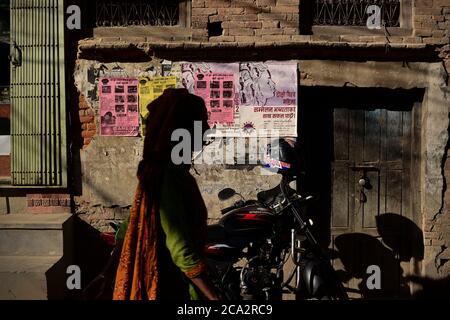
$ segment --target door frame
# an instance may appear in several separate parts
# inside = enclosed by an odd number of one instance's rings
[[[367,61],[363,62],[326,60],[300,60],[299,64],[300,78],[300,95],[302,86],[319,86],[342,87],[350,86],[365,88],[375,87],[412,89],[417,88],[425,89],[424,96],[418,112],[415,116],[416,126],[415,135],[420,138],[420,150],[414,150],[419,153],[416,159],[419,170],[417,176],[417,185],[413,187],[417,191],[414,195],[414,206],[420,210],[414,210],[413,221],[418,221],[417,225],[423,230],[423,226],[429,221],[433,220],[442,213],[444,184],[443,165],[448,139],[450,90],[447,84],[447,74],[442,63],[436,62],[397,62]],[[434,276],[438,276],[438,267],[435,261],[441,249],[425,243],[424,260],[415,262],[414,272]]]

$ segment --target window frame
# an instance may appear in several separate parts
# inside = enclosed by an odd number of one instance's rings
[[[378,29],[369,29],[364,26],[352,26],[330,25],[314,25],[313,21],[314,5],[314,1],[303,1],[305,6],[304,10],[299,9],[302,13],[306,11],[311,13],[309,21],[301,27],[301,34],[324,35],[360,35],[375,36],[379,35],[384,36],[385,32],[384,28]],[[386,27],[386,28],[391,36],[407,36],[412,34],[412,0],[400,0],[400,10],[399,19],[400,27]]]
[[[178,24],[171,26],[161,26],[141,25],[119,26],[95,26],[95,21],[91,20],[92,29],[94,38],[99,37],[136,37],[137,34],[140,37],[149,37],[154,36],[160,38],[167,38],[167,40],[172,40],[173,36],[178,37],[186,38],[191,36],[190,32],[191,24],[192,0],[180,0],[179,5],[179,13]]]

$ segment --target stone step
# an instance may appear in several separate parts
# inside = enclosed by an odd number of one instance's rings
[[[63,230],[64,226],[72,215],[70,214],[9,214],[7,215],[0,215],[0,256],[62,256],[64,252]]]
[[[55,256],[0,256],[0,300],[43,300],[48,299],[48,278],[49,270],[55,266],[61,257]],[[59,280],[63,281],[64,279]]]

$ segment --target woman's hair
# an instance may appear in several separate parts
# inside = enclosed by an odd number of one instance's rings
[[[207,111],[203,99],[190,93],[185,89],[166,89],[163,94],[148,105],[149,114],[146,120],[146,132],[144,142],[143,160],[140,162],[137,173],[140,182],[150,199],[154,196],[158,196],[162,183],[164,167],[171,161],[171,152],[173,145],[171,138],[173,131],[177,129],[187,129],[193,137],[194,129],[194,121],[201,121],[203,130],[202,135],[209,127],[207,121]]]

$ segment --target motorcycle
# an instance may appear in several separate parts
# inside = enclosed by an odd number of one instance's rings
[[[208,226],[208,241],[204,251],[208,261],[209,274],[217,289],[226,300],[281,300],[283,293],[293,293],[299,299],[347,300],[348,296],[329,259],[318,243],[311,230],[312,221],[305,218],[303,210],[306,204],[314,200],[313,196],[302,196],[288,185],[295,178],[284,174],[280,183],[275,188],[259,192],[256,200],[246,200],[233,189],[227,188],[219,192],[218,197],[222,202],[238,195],[240,199],[231,206],[221,210],[222,216],[218,223]],[[284,277],[284,269],[289,258],[293,261],[293,268],[288,276]],[[294,284],[290,283],[295,279]]]

